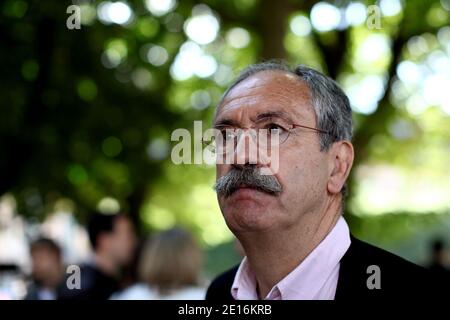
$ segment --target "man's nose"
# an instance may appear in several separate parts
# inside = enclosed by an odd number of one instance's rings
[[[252,165],[258,164],[258,147],[256,134],[253,129],[248,130],[244,130],[237,138],[234,157],[235,155],[235,164],[239,165],[254,164]]]

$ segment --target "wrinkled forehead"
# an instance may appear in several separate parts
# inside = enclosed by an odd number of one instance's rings
[[[231,89],[218,107],[216,115],[215,122],[219,121],[223,118],[231,118],[236,120],[248,117],[249,118],[256,117],[259,113],[272,112],[278,112],[286,114],[294,121],[315,121],[315,114],[310,102],[310,91],[306,83],[305,83],[295,75],[284,71],[262,71],[251,76],[241,82]]]

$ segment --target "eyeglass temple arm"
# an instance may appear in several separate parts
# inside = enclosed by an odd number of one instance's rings
[[[293,128],[299,127],[313,130],[319,132],[326,134],[333,135],[330,132],[316,128],[302,125],[296,124],[292,124]]]

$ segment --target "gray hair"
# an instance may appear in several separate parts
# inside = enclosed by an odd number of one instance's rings
[[[305,82],[310,90],[311,98],[311,103],[314,109],[316,117],[317,128],[321,130],[329,132],[329,134],[319,134],[321,151],[327,151],[334,142],[344,140],[351,141],[352,137],[352,111],[350,105],[349,99],[339,86],[334,80],[311,68],[301,65],[291,68],[284,63],[275,61],[270,61],[254,64],[249,66],[242,71],[237,78],[224,93],[219,104],[219,107],[229,92],[240,83],[254,74],[265,71],[280,71],[289,73],[295,75],[301,80]]]
[[[330,134],[319,134],[320,151],[327,151],[334,142],[344,140],[351,141],[353,132],[352,117],[352,112],[349,100],[347,96],[335,81],[329,77],[311,68],[301,65],[291,68],[286,63],[277,61],[269,61],[251,65],[244,69],[226,91],[223,95],[219,105],[220,106],[227,95],[233,88],[246,79],[257,73],[265,71],[280,71],[295,75],[301,80],[305,82],[310,90],[311,102],[315,112],[316,120],[316,127],[321,130],[328,132]],[[347,185],[345,184],[341,191],[344,200],[347,193]]]

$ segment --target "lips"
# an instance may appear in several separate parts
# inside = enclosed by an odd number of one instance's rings
[[[244,189],[248,189],[259,190],[259,188],[255,186],[244,184],[240,185],[235,189],[237,190]]]
[[[253,191],[261,191],[261,189],[255,186],[243,184],[235,188],[232,193],[233,194],[238,191],[242,191],[246,190]]]

